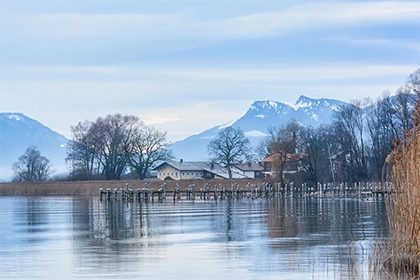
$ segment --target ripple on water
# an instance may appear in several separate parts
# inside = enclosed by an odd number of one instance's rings
[[[350,263],[356,263],[359,270],[357,277],[366,278],[371,245],[376,242],[377,236],[387,237],[386,212],[384,202],[361,203],[357,200],[280,199],[264,200],[187,201],[159,203],[129,203],[122,201],[100,201],[95,197],[0,197],[0,279],[72,279],[76,278],[99,279],[310,279],[347,279]]]

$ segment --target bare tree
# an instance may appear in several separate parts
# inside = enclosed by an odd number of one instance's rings
[[[305,179],[312,181],[316,186],[318,182],[324,181],[325,182],[329,181],[331,169],[329,159],[328,146],[330,145],[329,140],[329,133],[330,127],[321,125],[321,126],[315,129],[310,127],[302,128],[300,134],[301,141],[300,142],[300,150],[307,155],[302,158],[302,174]]]
[[[339,145],[340,149],[342,169],[341,168],[343,179],[348,182],[352,182],[367,179],[367,159],[365,138],[364,136],[365,128],[364,109],[361,101],[354,101],[354,103],[344,107],[334,115],[333,129],[336,137],[335,140]]]
[[[140,125],[133,134],[127,152],[129,155],[129,164],[133,169],[139,179],[143,180],[149,171],[156,163],[173,158],[172,152],[166,148],[170,145],[166,138],[166,132],[163,133],[152,127]]]
[[[369,137],[370,137],[370,172],[368,176],[375,179],[381,179],[382,171],[387,155],[394,149],[394,140],[398,133],[398,129],[395,116],[396,114],[396,109],[390,96],[389,92],[385,92],[381,98],[369,106],[369,109],[366,113],[366,119]]]
[[[417,101],[417,95],[411,94],[409,89],[401,87],[397,91],[396,100],[393,104],[395,111],[395,116],[397,121],[397,125],[399,129],[398,135],[402,140],[404,133],[412,128],[414,117],[412,113],[416,105]]]
[[[272,164],[272,169],[276,172],[276,176],[283,187],[285,185],[283,175],[288,156],[290,154],[295,152],[298,145],[298,136],[300,128],[299,124],[296,122],[291,122],[285,126],[275,127],[269,127],[268,130],[269,136],[262,140],[260,147],[265,147],[265,150],[271,155],[276,155],[275,160]]]
[[[96,176],[100,175],[101,170],[99,161],[100,155],[98,151],[97,143],[94,142],[92,136],[89,132],[92,123],[88,121],[83,122],[75,126],[71,126],[71,130],[73,137],[73,141],[70,141],[68,148],[66,161],[71,164],[72,170],[69,178],[77,179],[86,180],[91,180]]]
[[[113,115],[109,115],[104,118],[98,118],[91,126],[89,130],[96,147],[99,161],[102,166],[102,172],[107,180],[118,180],[120,179],[128,164],[129,158],[127,151],[134,133],[136,129],[141,123],[137,117],[129,115],[123,117],[120,113]]]
[[[99,118],[94,122],[85,121],[84,123],[80,123],[72,128],[73,140],[68,151],[67,161],[71,163],[73,169],[71,174],[73,178],[90,180],[99,177],[109,180],[119,180],[129,166],[137,173],[138,178],[143,179],[152,166],[157,162],[163,160],[170,159],[172,156],[171,152],[165,149],[169,144],[166,139],[166,134],[159,131],[152,127],[148,127],[135,116],[130,115],[124,116],[118,114],[113,115],[109,115],[104,118]]]
[[[407,80],[406,85],[413,93],[417,95],[417,99],[418,98],[420,97],[420,68],[418,68],[418,69],[408,76]]]
[[[39,150],[35,147],[31,145],[25,152],[22,156],[20,156],[17,162],[13,164],[13,169],[15,173],[15,180],[20,181],[43,181],[47,180],[51,173],[50,168],[50,161],[46,157],[42,156]]]
[[[231,127],[228,127],[220,131],[217,138],[211,141],[208,145],[208,150],[209,154],[213,157],[216,162],[218,162],[226,167],[228,171],[229,178],[232,178],[232,174],[231,167],[233,163],[238,162],[244,159],[250,150],[250,145],[249,141],[245,136],[242,130],[239,128],[236,129]]]

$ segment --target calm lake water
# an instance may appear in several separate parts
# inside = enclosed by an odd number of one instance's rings
[[[129,203],[121,201],[100,202],[97,197],[80,196],[76,197],[0,197],[0,279],[213,279],[346,279],[350,278],[369,279],[369,259],[372,253],[372,247],[378,239],[388,236],[385,205],[383,201],[361,201],[357,199],[273,199],[209,201],[182,201],[174,203],[170,200],[165,203]]]

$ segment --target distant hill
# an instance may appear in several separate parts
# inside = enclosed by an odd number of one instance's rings
[[[8,180],[13,175],[12,166],[25,151],[30,146],[35,146],[40,150],[41,154],[47,157],[51,162],[52,168],[61,171],[65,170],[66,145],[69,141],[66,137],[54,131],[35,120],[28,117],[20,113],[0,113],[0,180]]]
[[[291,105],[275,101],[255,101],[244,115],[236,121],[214,127],[199,134],[190,136],[184,140],[176,142],[170,147],[174,153],[175,157],[191,161],[202,161],[208,160],[207,146],[211,139],[215,138],[220,130],[226,127],[231,126],[235,128],[241,128],[250,141],[252,146],[256,146],[267,133],[268,126],[275,126],[284,125],[293,120],[297,121],[304,125],[316,127],[324,123],[330,123],[333,113],[338,110],[342,106],[348,105],[348,103],[332,99],[312,99],[302,95],[298,99],[295,104]]]
[[[243,130],[253,146],[257,145],[263,137],[267,135],[267,127],[283,125],[293,120],[298,121],[304,125],[315,127],[323,123],[330,123],[332,114],[348,103],[331,99],[312,99],[301,95],[293,105],[275,101],[255,101],[244,115],[236,121],[214,127],[199,134],[190,136],[184,140],[176,142],[170,147],[173,151],[176,158],[191,161],[205,161],[209,159],[207,152],[207,146],[210,141],[215,138],[220,130],[228,126],[239,127]],[[0,180],[9,180],[13,174],[12,166],[29,146],[36,146],[51,162],[52,168],[61,172],[66,170],[65,160],[66,156],[66,147],[69,141],[66,137],[54,131],[35,120],[20,113],[0,113]]]

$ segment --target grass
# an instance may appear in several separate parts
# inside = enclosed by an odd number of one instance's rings
[[[415,116],[414,126],[412,130],[407,132],[404,140],[396,140],[396,147],[393,153],[389,157],[389,161],[392,165],[392,171],[393,193],[389,198],[388,203],[388,215],[390,230],[390,239],[388,244],[383,245],[380,250],[382,257],[382,264],[385,270],[394,273],[402,275],[408,275],[414,279],[420,279],[419,271],[420,269],[420,102],[414,112]]]
[[[100,188],[106,189],[107,188],[124,188],[126,183],[128,183],[132,189],[144,188],[144,187],[157,189],[166,183],[167,188],[167,192],[172,192],[174,186],[178,183],[182,190],[194,183],[197,189],[204,187],[205,184],[209,184],[212,188],[216,185],[220,184],[224,187],[229,188],[235,183],[239,188],[245,188],[249,181],[252,184],[261,184],[263,181],[259,179],[255,179],[239,180],[233,179],[231,180],[192,180],[170,181],[141,181],[137,180],[125,181],[60,181],[34,182],[22,182],[0,183],[0,195],[70,195],[93,194],[97,194]]]

